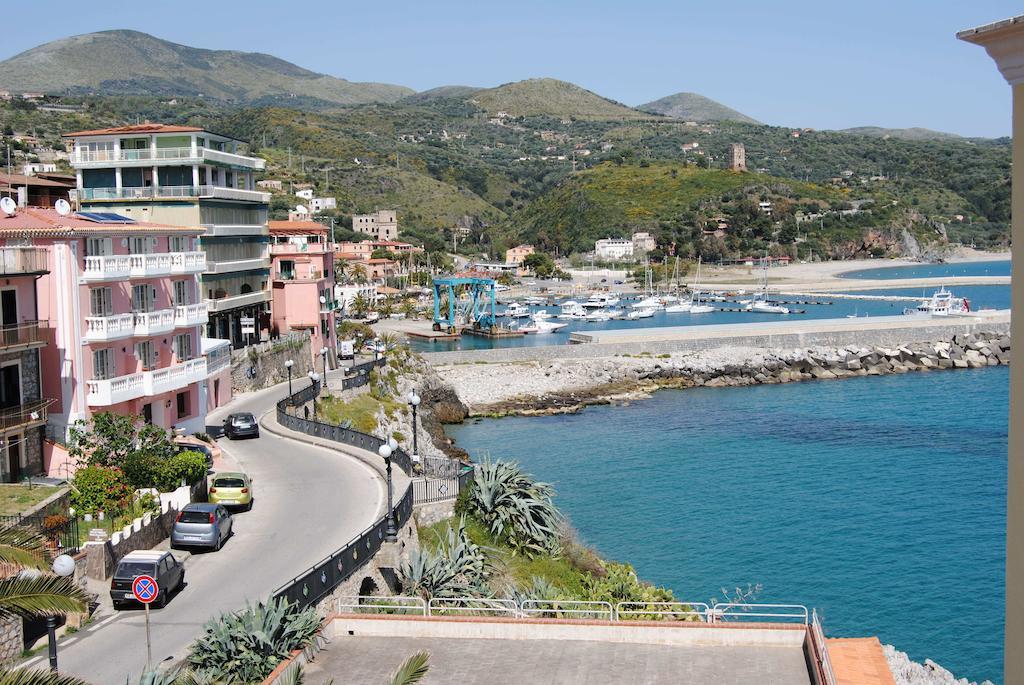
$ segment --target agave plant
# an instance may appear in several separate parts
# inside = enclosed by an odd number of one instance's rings
[[[539,554],[558,554],[560,550],[559,530],[562,518],[552,501],[553,489],[550,485],[535,481],[514,463],[487,460],[477,466],[468,504],[469,511],[473,513],[487,525],[493,535],[508,543],[514,552],[532,556]]]
[[[261,682],[292,650],[320,646],[320,619],[313,608],[302,610],[284,600],[278,599],[254,605],[248,605],[241,611],[224,614],[207,622],[203,630],[203,635],[191,645],[188,661],[200,678],[206,677],[215,681],[238,682]]]
[[[408,561],[400,566],[400,573],[406,593],[420,596],[426,599],[443,596],[461,596],[484,593],[488,572],[485,555],[478,545],[470,540],[465,529],[465,519],[461,518],[456,528],[449,526],[444,536],[440,539],[437,551],[417,550],[412,552]]]

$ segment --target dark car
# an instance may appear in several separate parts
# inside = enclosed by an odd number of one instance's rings
[[[224,435],[230,439],[246,438],[248,437],[259,438],[259,428],[258,423],[252,413],[245,412],[232,414],[227,417],[224,422]]]
[[[148,575],[156,579],[159,590],[153,605],[158,608],[165,606],[169,596],[183,587],[185,571],[180,562],[169,552],[139,550],[131,552],[123,557],[118,563],[111,580],[110,593],[114,609],[120,609],[135,602],[132,586],[134,579],[142,575]]]

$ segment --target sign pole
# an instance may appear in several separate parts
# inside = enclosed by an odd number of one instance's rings
[[[151,650],[150,627],[150,607],[149,603],[145,603],[145,620],[146,636],[147,664],[147,671],[151,670],[152,659]]]

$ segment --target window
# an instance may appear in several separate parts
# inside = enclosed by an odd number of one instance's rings
[[[185,419],[189,414],[189,391],[177,393],[177,419]]]
[[[177,281],[174,281],[173,290],[173,304],[176,306],[182,306],[191,304],[189,294],[188,282],[184,280]]]
[[[182,334],[174,336],[174,347],[175,355],[179,361],[183,361],[192,359],[192,337],[188,334]]]
[[[91,237],[86,239],[86,256],[107,256],[113,254],[112,242],[112,238],[103,238]]]
[[[134,312],[148,312],[152,311],[154,295],[153,288],[147,284],[133,286],[132,291],[132,306]]]
[[[132,254],[147,254],[152,253],[155,241],[156,240],[148,236],[132,236],[130,239],[130,250]]]
[[[114,377],[114,364],[113,349],[106,348],[93,351],[93,376],[94,380],[104,380]]]
[[[187,509],[180,512],[176,521],[183,523],[212,523],[213,516],[213,512],[200,511],[196,510],[187,510]]]
[[[110,287],[104,287],[100,288],[94,288],[90,289],[90,301],[91,305],[90,310],[92,316],[109,316],[113,314],[112,301],[112,292]]]
[[[149,370],[155,367],[157,362],[156,354],[151,341],[148,340],[135,344],[135,355],[142,366],[143,370]]]
[[[187,252],[191,251],[191,236],[172,236],[169,238],[170,252]]]

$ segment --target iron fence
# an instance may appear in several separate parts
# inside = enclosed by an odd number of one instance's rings
[[[0,524],[4,527],[21,527],[44,536],[46,546],[53,556],[64,554],[73,555],[79,553],[79,527],[77,518],[57,514],[47,516],[0,516]]]

